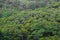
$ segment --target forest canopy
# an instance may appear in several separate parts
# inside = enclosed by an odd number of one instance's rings
[[[0,0],[0,40],[60,40],[60,0]]]

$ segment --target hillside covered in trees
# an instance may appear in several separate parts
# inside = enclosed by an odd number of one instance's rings
[[[0,40],[60,40],[60,0],[0,0]]]

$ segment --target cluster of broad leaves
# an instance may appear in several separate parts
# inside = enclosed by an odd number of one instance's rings
[[[2,40],[6,39],[6,40],[23,40],[21,39],[22,35],[24,40],[25,39],[25,40],[45,40],[45,39],[48,40],[49,39],[50,40],[50,38],[53,40],[56,40],[56,38],[57,38],[57,40],[59,40],[59,38],[58,38],[60,36],[60,8],[56,8],[56,9],[52,8],[49,9],[49,8],[38,8],[39,9],[31,10],[29,11],[29,10],[27,11],[25,10],[25,11],[18,11],[18,10],[14,10],[13,8],[11,11],[10,9],[3,9],[1,11],[2,13],[0,17],[0,38]],[[53,39],[52,37],[49,37],[48,39],[44,38],[44,36],[43,36],[43,32],[49,32],[49,31],[52,32],[54,35]],[[42,38],[44,38],[44,39],[42,39]],[[9,10],[10,10],[10,11]],[[47,35],[47,34],[46,34]],[[43,36],[43,37],[42,36]],[[57,36],[57,37],[56,36]],[[42,38],[41,38],[42,37]],[[56,38],[55,38],[56,37]]]
[[[40,0],[36,0],[38,1],[35,0],[34,1],[28,0],[22,1],[24,0],[8,0],[10,1],[7,0],[3,1],[5,0],[0,0],[0,40],[60,40],[60,1],[58,0],[49,0],[49,2],[46,1],[46,2],[43,0],[44,1]],[[44,32],[49,32],[53,33],[53,36],[51,36],[50,33],[48,37],[48,33],[47,35],[46,33],[44,37]],[[36,1],[36,3],[34,2],[35,1]],[[35,10],[32,10],[33,9]]]

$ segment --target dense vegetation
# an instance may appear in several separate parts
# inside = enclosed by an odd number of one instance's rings
[[[0,0],[0,40],[60,40],[60,0]]]

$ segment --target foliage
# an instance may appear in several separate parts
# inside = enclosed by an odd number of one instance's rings
[[[53,0],[49,0],[47,4],[45,4],[45,1],[39,0],[36,1],[37,0],[33,0],[35,1],[38,3],[34,3],[34,2],[30,0],[24,0],[26,1],[21,0],[23,1],[19,0],[21,1],[17,0],[18,1],[14,0],[16,1],[12,0],[14,1],[11,0],[7,1],[6,0],[4,4],[5,4],[7,4],[2,7],[1,6],[2,5],[3,5],[3,4],[1,4],[2,3],[3,3],[4,0],[1,0],[0,3],[1,1],[0,9],[1,9],[0,12],[0,39],[3,40],[60,40],[60,4],[59,6],[60,2],[59,0],[59,2],[55,0],[51,1]],[[23,10],[18,8],[22,7],[23,9]],[[9,2],[12,2],[10,6]],[[50,31],[51,33],[51,34],[49,33]],[[54,35],[51,35],[52,33]],[[11,5],[14,4],[13,6]],[[44,35],[45,32],[45,37]],[[40,3],[41,2],[43,3]],[[16,3],[18,4],[15,4]]]

